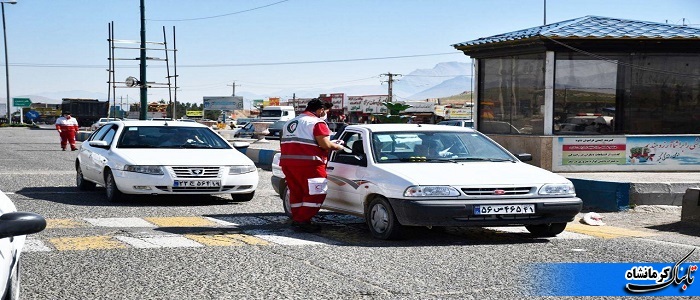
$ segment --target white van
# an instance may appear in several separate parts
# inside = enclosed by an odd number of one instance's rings
[[[263,108],[260,114],[260,121],[286,121],[291,119],[295,117],[295,111],[293,106],[268,106]]]

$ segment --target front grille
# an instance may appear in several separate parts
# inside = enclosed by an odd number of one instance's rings
[[[220,188],[216,187],[182,187],[160,186],[156,186],[156,188],[162,191],[169,192],[175,192],[173,193],[182,192],[224,192],[237,190],[246,189],[244,187],[250,188],[250,185],[244,186],[227,185]]]
[[[172,170],[175,178],[188,179],[193,179],[216,178],[220,178],[221,176],[220,172],[221,168],[216,166],[212,167],[212,166],[197,167],[197,166],[178,167],[170,167]]]
[[[533,191],[534,187],[489,187],[487,188],[462,188],[461,190],[468,196],[502,196],[506,197],[508,196],[523,195],[527,195]]]

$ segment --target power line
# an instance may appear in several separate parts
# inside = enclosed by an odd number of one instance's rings
[[[202,68],[225,67],[242,67],[265,66],[290,65],[311,64],[334,63],[379,60],[397,59],[421,57],[433,56],[452,55],[458,54],[463,57],[463,53],[459,52],[451,52],[447,53],[418,54],[414,55],[392,56],[381,57],[361,58],[343,59],[329,60],[307,61],[285,62],[255,63],[233,64],[212,64],[190,65],[179,65],[180,68]],[[19,67],[57,68],[105,68],[105,65],[86,65],[64,64],[55,64],[51,63],[47,64],[23,63],[11,63],[10,66]],[[138,66],[119,66],[119,68],[138,68]],[[166,66],[148,66],[152,68],[163,68]]]
[[[290,0],[283,0],[274,3],[250,9],[219,15],[204,17],[195,18],[183,19],[148,19],[146,20],[153,21],[161,21],[176,22],[193,21],[200,20],[217,18],[222,17],[238,14],[252,11],[268,7],[289,1]]]

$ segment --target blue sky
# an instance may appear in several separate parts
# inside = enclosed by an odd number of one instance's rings
[[[451,44],[536,26],[543,25],[543,0],[438,0],[434,1],[402,0],[248,0],[145,0],[147,41],[163,41],[163,25],[171,44],[173,25],[176,31],[178,86],[178,102],[201,102],[202,96],[231,96],[233,80],[237,83],[236,91],[283,97],[277,91],[291,87],[312,88],[352,85],[380,84],[379,73],[407,73],[417,69],[430,69],[438,63],[452,61],[468,62],[470,58],[451,48]],[[76,90],[107,94],[108,23],[114,22],[116,39],[140,40],[139,0],[19,0],[15,5],[5,4],[10,75],[11,96],[61,92]],[[551,23],[591,15],[680,24],[684,22],[700,28],[700,0],[547,0],[547,22]],[[115,72],[118,82],[129,76],[139,77],[138,61],[119,61]],[[149,62],[147,81],[166,82],[164,62]],[[168,99],[167,89],[149,89],[149,101]],[[138,99],[139,90],[119,88],[116,95]],[[117,50],[115,57],[138,58],[138,50]],[[5,75],[1,73],[0,88],[4,99]],[[153,51],[147,56],[164,57],[163,51]],[[398,56],[416,56],[400,59],[372,59]],[[369,59],[343,62],[323,62],[355,59]],[[285,64],[292,62],[315,62],[299,64]],[[70,93],[63,93],[62,97],[71,97]]]

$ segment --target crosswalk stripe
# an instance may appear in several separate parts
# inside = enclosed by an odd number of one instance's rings
[[[216,225],[216,223],[202,217],[148,217],[143,219],[156,225],[159,227],[201,227],[212,226]]]
[[[567,225],[566,231],[569,231],[584,234],[595,237],[607,239],[611,238],[630,237],[646,237],[655,236],[656,234],[648,232],[641,231],[623,228],[611,226],[593,226],[574,223],[576,222],[572,222]]]
[[[288,229],[274,231],[272,230],[249,230],[245,232],[256,237],[276,244],[293,246],[304,245],[329,245],[327,244],[335,245],[339,244],[339,242],[308,233],[298,233]]]
[[[88,225],[84,222],[80,220],[72,219],[46,219],[47,223],[46,229],[57,228],[74,228],[87,227]]]
[[[86,237],[72,237],[52,238],[48,241],[59,251],[74,250],[85,250],[108,249],[126,248],[126,245],[109,236],[88,236]]]
[[[25,244],[23,248],[23,252],[48,252],[52,251],[43,241],[36,239],[28,237],[25,241]]]
[[[130,218],[85,218],[84,220],[94,226],[101,227],[138,227],[153,228],[157,226],[152,223],[148,222],[141,218],[132,217]]]
[[[259,238],[242,234],[224,234],[208,235],[186,234],[185,237],[207,246],[233,246],[254,245],[269,245],[269,242]]]

